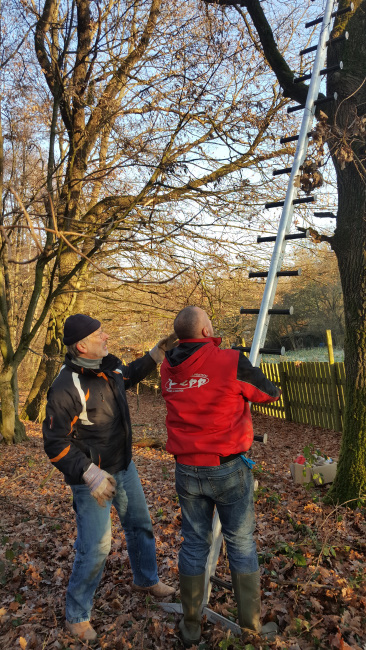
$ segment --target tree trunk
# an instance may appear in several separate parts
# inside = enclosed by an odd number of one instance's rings
[[[19,400],[16,369],[11,366],[7,366],[2,369],[0,381],[1,415],[1,431],[5,444],[11,444],[27,440],[24,424],[19,419],[17,412]]]
[[[52,312],[49,320],[42,358],[21,415],[22,419],[41,422],[44,418],[45,406],[47,393],[61,366],[64,357],[63,334],[64,322],[71,313],[83,310],[83,293],[79,293],[80,286],[81,282],[86,283],[88,275],[88,271],[84,269],[79,278],[71,283],[69,287],[72,293],[66,292],[57,297],[53,305]],[[69,252],[67,263],[70,264],[75,254]]]
[[[43,355],[31,388],[21,414],[22,420],[41,421],[43,414],[46,395],[49,388],[57,374],[62,362],[62,344],[63,328],[65,317],[63,311],[55,310],[60,306],[64,309],[64,305],[55,304],[59,301],[56,300],[52,314],[49,320],[45,342],[43,350]]]
[[[11,383],[12,391],[15,413],[14,438],[14,442],[17,443],[24,441],[28,439],[26,432],[25,427],[23,423],[20,419],[18,414],[19,410],[19,396],[17,368],[12,375]]]
[[[354,508],[361,496],[366,496],[366,280],[366,140],[364,127],[366,98],[365,78],[366,72],[366,44],[365,40],[366,18],[366,0],[355,0],[355,12],[340,17],[336,22],[332,37],[339,36],[346,28],[350,33],[350,38],[328,51],[328,65],[332,65],[342,58],[344,70],[328,77],[328,94],[336,91],[338,95],[337,105],[329,113],[329,124],[333,130],[328,140],[329,147],[337,175],[338,197],[337,225],[332,244],[337,257],[343,292],[345,316],[345,336],[346,404],[343,435],[337,477],[328,494],[328,499],[341,503],[353,500],[348,504]],[[346,6],[346,0],[342,0],[339,7]]]
[[[353,500],[349,505],[355,507],[362,496],[366,496],[366,333],[365,329],[366,315],[366,183],[353,163],[349,163],[343,170],[337,169],[338,175],[339,202],[337,226],[333,241],[333,247],[337,256],[344,298],[345,320],[345,338],[346,404],[342,442],[337,475],[326,499],[342,503]]]

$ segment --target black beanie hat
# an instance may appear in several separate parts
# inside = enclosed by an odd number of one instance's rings
[[[68,317],[65,322],[64,327],[64,334],[63,343],[67,346],[71,345],[80,341],[101,327],[101,322],[98,320],[90,317],[90,316],[82,314],[76,314]]]

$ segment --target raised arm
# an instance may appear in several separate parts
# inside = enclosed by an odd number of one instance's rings
[[[249,401],[257,403],[275,401],[280,397],[281,393],[280,389],[267,379],[263,372],[258,367],[254,367],[246,356],[239,352],[237,376],[237,379],[240,383],[242,395]]]

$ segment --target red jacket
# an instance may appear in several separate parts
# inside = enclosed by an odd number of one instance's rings
[[[247,451],[251,446],[253,439],[253,430],[249,402],[268,402],[277,400],[280,395],[279,389],[267,379],[260,369],[252,366],[248,358],[237,350],[230,349],[222,350],[218,347],[221,342],[220,338],[201,338],[180,341],[178,346],[167,353],[161,368],[162,392],[167,408],[166,422],[168,435],[167,450],[176,457],[179,463],[197,466],[215,466],[220,464],[220,457]]]

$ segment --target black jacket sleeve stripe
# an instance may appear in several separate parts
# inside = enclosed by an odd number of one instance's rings
[[[276,401],[280,396],[281,392],[273,383],[269,381],[261,370],[257,367],[252,366],[251,362],[243,354],[239,354],[237,374],[237,379],[245,384],[245,388],[244,392],[247,399],[252,402],[257,402]]]

